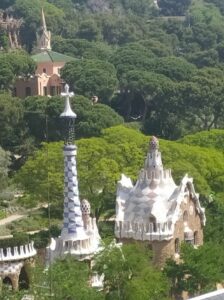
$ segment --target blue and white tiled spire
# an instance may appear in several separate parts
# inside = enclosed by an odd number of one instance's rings
[[[47,261],[52,261],[58,257],[62,257],[68,254],[74,255],[78,260],[91,259],[94,254],[102,249],[101,244],[101,238],[100,238],[95,218],[92,218],[90,214],[91,210],[90,204],[87,200],[83,200],[80,204],[78,184],[76,161],[77,148],[74,142],[74,128],[76,115],[72,110],[70,104],[70,98],[75,95],[69,91],[69,86],[65,85],[65,92],[61,94],[65,99],[65,107],[63,112],[60,116],[64,126],[64,134],[65,140],[63,152],[64,152],[64,202],[63,225],[60,237],[52,240],[47,253]]]
[[[65,98],[65,108],[63,112],[59,117],[63,120],[64,126],[65,141],[64,148],[64,216],[63,214],[64,219],[63,228],[61,233],[61,237],[65,240],[83,240],[88,238],[85,232],[84,227],[82,216],[81,207],[79,196],[78,184],[77,173],[76,160],[77,148],[73,141],[74,139],[74,126],[76,115],[72,110],[70,104],[70,98],[75,95],[69,91],[69,87],[67,84],[65,87],[65,93],[60,94]]]

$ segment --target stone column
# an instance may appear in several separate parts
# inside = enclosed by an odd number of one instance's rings
[[[19,274],[14,274],[8,277],[11,279],[12,283],[12,287],[14,291],[17,291],[19,288]]]

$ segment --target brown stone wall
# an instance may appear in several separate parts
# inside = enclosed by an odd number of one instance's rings
[[[153,258],[153,263],[157,266],[162,267],[165,263],[165,261],[173,255],[174,251],[173,240],[169,240],[171,241],[154,241],[152,242]]]
[[[179,238],[179,245],[185,240],[184,234],[185,224],[191,229],[193,233],[197,231],[197,245],[203,245],[203,227],[201,223],[201,219],[196,209],[194,201],[188,196],[182,201],[181,208],[181,213],[179,219],[176,223],[175,226],[173,239],[166,241],[165,240],[161,241],[143,242],[152,247],[153,255],[153,263],[161,268],[165,263],[168,258],[172,258],[177,259],[178,255],[175,255],[175,240]],[[132,239],[128,239],[124,238],[125,239],[119,239],[120,242],[125,243],[131,243],[136,241]],[[184,213],[187,214],[187,220],[184,220]]]
[[[194,201],[190,197],[186,197],[184,202],[183,200],[181,206],[181,210],[182,214],[181,215],[175,226],[174,236],[174,240],[179,237],[180,242],[184,241],[184,229],[185,223],[187,224],[190,229],[194,232],[198,231],[197,232],[197,245],[202,245],[203,243],[203,227],[201,221],[201,219],[196,209]],[[187,212],[188,217],[188,221],[184,221],[184,213]]]
[[[201,223],[201,219],[195,208],[195,203],[190,197],[186,197],[184,202],[182,202],[181,207],[181,214],[179,220],[176,222],[173,239],[169,241],[152,241],[153,257],[153,262],[159,266],[163,266],[167,258],[171,258],[171,257],[175,258],[175,241],[178,237],[179,243],[184,242],[184,233],[185,223],[193,232],[197,232],[197,245],[203,245],[203,228]],[[184,212],[187,212],[188,220],[184,222]]]

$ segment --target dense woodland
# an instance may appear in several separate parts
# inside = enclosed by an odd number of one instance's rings
[[[172,295],[180,295],[183,289],[193,295],[215,289],[215,283],[224,281],[224,150],[224,0],[158,0],[158,6],[150,0],[1,0],[0,9],[24,20],[21,35],[22,51],[9,51],[6,33],[0,31],[0,147],[0,204],[3,208],[11,202],[15,191],[22,191],[23,195],[18,204],[29,208],[50,201],[52,218],[62,219],[63,180],[62,137],[60,129],[59,115],[63,108],[63,100],[59,97],[29,97],[23,100],[13,97],[13,82],[17,76],[28,76],[35,72],[35,64],[30,57],[35,46],[36,32],[40,25],[40,10],[44,7],[47,24],[53,35],[52,50],[75,57],[75,61],[66,64],[61,73],[64,80],[69,83],[76,96],[71,103],[77,115],[76,134],[78,149],[78,167],[80,194],[91,202],[93,215],[99,220],[114,215],[116,184],[122,172],[135,180],[144,162],[150,135],[159,136],[165,167],[171,167],[177,184],[185,172],[192,176],[202,204],[206,209],[207,224],[205,228],[205,244],[197,250],[184,244],[181,251],[184,262],[178,265],[170,260],[162,272],[151,265],[150,250],[136,245],[125,245],[122,250],[127,260],[122,260],[120,249],[108,247],[97,259],[95,270],[105,273],[105,291],[97,292],[89,288],[87,282],[89,274],[87,266],[68,259],[52,266],[54,299],[133,299],[167,300]],[[48,286],[49,274],[43,276],[41,266],[35,270],[34,279],[38,286]],[[98,222],[106,245],[113,237],[113,227]],[[39,295],[39,299],[47,299],[46,292],[34,285],[31,290]],[[16,299],[16,295],[5,290],[1,299]],[[91,101],[94,95],[100,99],[94,106]],[[62,279],[60,272],[65,274]]]

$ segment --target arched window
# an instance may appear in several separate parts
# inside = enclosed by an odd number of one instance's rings
[[[29,278],[27,273],[25,267],[22,267],[21,272],[20,270],[19,281],[19,287],[20,291],[22,289],[28,289],[29,287]]]
[[[176,238],[175,241],[175,253],[179,253],[180,251],[180,245],[179,238]]]
[[[186,222],[188,221],[188,212],[186,211],[184,211],[183,216],[183,221]]]
[[[194,245],[198,245],[199,244],[198,235],[198,231],[195,231],[194,234]]]

